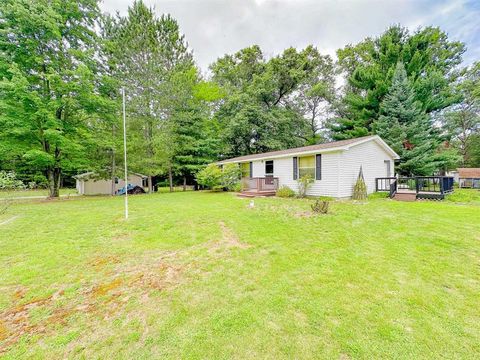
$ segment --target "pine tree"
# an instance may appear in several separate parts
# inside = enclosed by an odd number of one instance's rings
[[[375,133],[381,137],[399,154],[401,159],[397,169],[398,173],[404,175],[430,175],[441,167],[441,160],[437,153],[440,143],[439,137],[433,129],[430,117],[422,110],[421,105],[415,99],[415,93],[410,83],[403,63],[399,62],[396,67],[391,86],[380,107],[381,116],[373,125]]]

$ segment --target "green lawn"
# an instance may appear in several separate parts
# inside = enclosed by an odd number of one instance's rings
[[[56,201],[40,200],[15,204],[0,220],[0,355],[8,359],[32,358],[215,359],[248,358],[289,358],[369,359],[378,358],[480,358],[480,192],[464,191],[447,201],[406,203],[377,198],[365,204],[334,202],[329,215],[312,216],[309,211],[312,200],[267,198],[255,200],[255,208],[248,208],[249,201],[227,193],[181,192],[130,197],[130,220],[122,220],[123,200],[118,197],[82,197]]]
[[[4,190],[0,191],[0,198],[7,198],[28,197],[36,197],[43,196],[47,197],[49,194],[49,189],[26,189],[24,190],[20,190],[8,191]],[[60,195],[70,195],[77,194],[76,189],[66,188],[62,188],[60,191]]]

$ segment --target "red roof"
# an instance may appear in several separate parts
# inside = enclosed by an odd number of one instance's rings
[[[458,168],[459,178],[480,178],[480,168]]]

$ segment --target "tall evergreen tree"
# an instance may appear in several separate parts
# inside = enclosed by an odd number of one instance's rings
[[[374,131],[387,142],[400,157],[400,162],[396,168],[400,175],[431,175],[435,171],[443,168],[449,160],[447,154],[439,152],[441,141],[439,135],[433,128],[431,119],[422,107],[420,102],[415,99],[415,92],[410,83],[403,63],[399,62],[396,67],[391,86],[380,107],[380,117],[374,125]]]
[[[157,18],[152,9],[147,7],[142,1],[135,1],[129,9],[126,17],[120,17],[109,20],[114,24],[109,31],[112,54],[116,59],[118,69],[117,76],[127,91],[128,99],[128,108],[130,163],[132,169],[146,174],[149,178],[149,188],[153,189],[152,176],[171,170],[172,144],[172,101],[170,101],[173,96],[169,82],[173,78],[172,74],[189,70],[193,65],[193,60],[184,36],[180,34],[179,27],[176,21],[168,15]]]
[[[342,139],[362,136],[371,133],[373,124],[380,117],[380,106],[389,89],[397,62],[403,62],[414,91],[415,100],[419,101],[420,108],[428,114],[444,109],[459,100],[451,86],[458,76],[457,66],[461,63],[465,45],[460,42],[449,40],[446,33],[435,27],[427,27],[411,33],[406,29],[397,25],[389,28],[377,38],[368,38],[355,45],[349,45],[337,51],[339,68],[346,76],[347,82],[344,88],[345,93],[341,103],[337,106],[337,117],[331,124],[334,139]]]

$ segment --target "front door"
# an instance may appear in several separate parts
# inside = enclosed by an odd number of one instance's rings
[[[274,163],[273,160],[269,160],[265,161],[265,183],[269,185],[273,184],[274,167]]]

